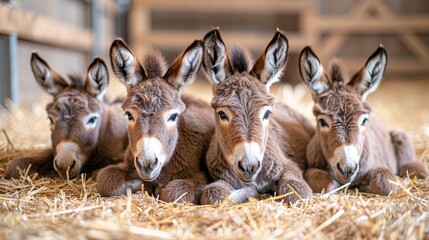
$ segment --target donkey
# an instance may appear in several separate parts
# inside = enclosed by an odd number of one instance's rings
[[[311,189],[304,179],[302,170],[305,166],[305,150],[308,142],[314,133],[314,129],[309,121],[291,108],[281,103],[275,104],[275,99],[269,93],[270,86],[279,80],[287,59],[288,43],[286,36],[278,29],[262,55],[251,68],[252,61],[247,51],[238,46],[231,46],[228,51],[220,35],[219,29],[217,28],[206,34],[203,41],[204,48],[203,66],[212,85],[214,96],[211,103],[216,119],[216,131],[212,138],[206,159],[209,172],[216,181],[206,186],[201,199],[203,204],[212,204],[228,198],[237,203],[245,201],[250,197],[257,197],[261,193],[268,193],[275,192],[282,195],[296,191],[300,196],[293,194],[286,195],[284,200],[289,203],[294,202],[300,198],[308,198],[312,196]]]
[[[386,195],[395,190],[389,180],[395,180],[396,173],[403,177],[407,175],[423,178],[429,175],[426,166],[416,160],[411,141],[404,132],[389,131],[386,126],[371,113],[371,107],[365,101],[367,95],[375,91],[382,79],[387,63],[387,54],[382,44],[378,49],[371,55],[364,66],[350,79],[345,73],[339,61],[332,61],[327,74],[316,55],[309,46],[305,47],[300,54],[299,64],[301,76],[306,85],[310,88],[314,102],[313,113],[317,120],[317,133],[312,137],[307,149],[307,169],[305,177],[314,192],[329,191],[349,182],[362,191],[382,195]]]
[[[46,106],[47,113],[51,128],[52,149],[48,149],[35,155],[25,156],[14,161],[7,167],[5,178],[14,178],[19,177],[20,173],[18,169],[27,169],[31,164],[30,173],[38,173],[45,176],[56,176],[73,178],[82,173],[90,174],[96,170],[111,164],[115,164],[121,161],[124,152],[128,144],[126,119],[121,111],[119,104],[109,104],[104,99],[109,81],[108,71],[104,62],[101,58],[95,58],[88,68],[85,79],[71,75],[68,79],[63,77],[42,59],[37,52],[33,52],[31,58],[31,67],[37,83],[48,93],[53,96],[53,101]]]
[[[120,39],[115,39],[110,50],[110,56],[113,70],[119,79],[126,85],[128,94],[123,104],[123,108],[128,118],[128,130],[129,142],[124,163],[102,169],[97,178],[97,188],[100,194],[104,196],[125,194],[128,187],[137,192],[143,183],[146,191],[151,194],[158,195],[161,200],[168,202],[179,201],[184,202],[199,203],[202,190],[207,183],[207,176],[204,172],[204,160],[210,139],[214,131],[214,121],[209,105],[200,100],[196,100],[182,94],[185,86],[193,82],[200,67],[203,53],[203,48],[201,40],[195,40],[174,62],[168,69],[164,59],[159,51],[148,49],[140,62],[129,47]]]

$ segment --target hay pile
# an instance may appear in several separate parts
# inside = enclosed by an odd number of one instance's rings
[[[288,206],[276,201],[276,197],[238,205],[228,202],[212,206],[196,206],[172,203],[164,203],[142,193],[130,194],[120,197],[101,198],[95,190],[95,181],[84,176],[80,179],[66,180],[43,178],[25,175],[20,179],[6,181],[3,177],[7,162],[26,151],[35,151],[50,146],[50,135],[43,104],[37,103],[28,108],[9,106],[10,112],[0,108],[0,239],[16,239],[39,238],[64,239],[182,239],[247,239],[252,238],[263,239],[376,239],[429,239],[429,180],[399,179],[396,184],[399,189],[396,194],[385,197],[362,193],[345,188],[333,193],[317,195],[312,199],[297,203],[293,206]],[[410,89],[406,89],[410,84],[403,82],[385,81],[380,91],[369,98],[376,114],[386,120],[390,127],[406,129],[412,135],[418,158],[429,163],[429,103],[424,95],[429,83],[419,82]],[[281,87],[275,90],[278,96],[310,115],[311,103],[308,95],[302,94],[300,88]]]

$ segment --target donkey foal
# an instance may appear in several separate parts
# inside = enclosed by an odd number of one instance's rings
[[[220,201],[224,198],[228,198],[237,203],[245,201],[250,197],[258,197],[259,193],[275,192],[280,195],[291,193],[284,198],[287,203],[294,202],[299,199],[290,188],[294,189],[303,198],[311,198],[311,189],[304,180],[302,170],[305,166],[305,151],[307,144],[314,132],[310,122],[297,112],[282,103],[275,104],[275,100],[269,93],[270,85],[279,80],[282,70],[286,64],[288,45],[286,36],[278,29],[262,56],[258,59],[252,68],[252,61],[248,52],[237,46],[227,49],[222,40],[218,29],[214,29],[204,36],[204,52],[203,65],[212,84],[214,96],[211,103],[216,117],[216,132],[213,136],[207,155],[207,166],[211,175],[216,181],[208,185],[204,190],[202,198],[202,204],[212,204]]]
[[[25,156],[14,161],[7,167],[5,178],[19,177],[19,169],[25,169],[31,164],[30,173],[37,173],[47,176],[54,176],[58,175],[63,178],[68,177],[73,178],[82,173],[91,173],[95,170],[120,161],[127,145],[127,138],[126,119],[123,115],[119,105],[109,104],[104,101],[104,97],[109,81],[108,71],[103,60],[99,58],[94,59],[88,68],[85,80],[78,77],[63,78],[34,51],[31,57],[31,67],[36,80],[43,89],[54,97],[53,102],[48,104],[46,108],[51,127],[52,148],[32,156]]]
[[[139,190],[142,182],[148,192],[159,196],[162,201],[172,202],[181,197],[181,201],[199,203],[202,189],[207,183],[207,177],[203,171],[204,159],[209,144],[210,138],[214,131],[214,122],[209,105],[199,100],[195,100],[182,94],[184,87],[193,82],[200,67],[203,53],[203,47],[200,39],[193,42],[175,61],[168,70],[164,59],[158,51],[148,49],[141,62],[121,39],[117,39],[112,43],[110,54],[113,70],[118,77],[127,87],[128,95],[123,104],[123,108],[128,118],[128,133],[130,143],[127,150],[124,163],[114,166],[110,166],[102,170],[97,177],[97,188],[100,193],[105,196],[125,194],[128,187],[134,191]]]
[[[356,186],[362,191],[384,195],[394,191],[394,186],[388,180],[395,180],[395,173],[404,178],[408,173],[411,177],[416,176],[422,178],[428,176],[428,168],[416,160],[411,141],[405,133],[389,131],[384,124],[371,114],[371,108],[365,101],[367,95],[376,90],[383,76],[387,62],[387,55],[385,49],[381,46],[372,54],[360,71],[350,79],[343,72],[341,65],[336,61],[332,62],[326,75],[318,58],[309,46],[302,50],[300,57],[300,72],[303,80],[312,92],[314,103],[313,112],[317,120],[317,132],[308,145],[307,151],[308,169],[305,174],[306,179],[312,188],[314,192],[329,191],[336,188],[341,184],[351,182],[351,186]]]

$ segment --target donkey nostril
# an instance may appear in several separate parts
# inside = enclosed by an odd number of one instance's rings
[[[251,168],[252,173],[253,172],[256,172],[260,165],[260,163],[258,160],[257,164],[253,164]]]
[[[261,164],[262,163],[258,161],[257,164],[257,168],[256,166],[255,171],[260,168]]]
[[[141,164],[139,158],[136,158],[135,161],[136,167],[140,169],[142,169],[143,166]]]
[[[353,173],[357,170],[358,166],[358,164],[355,164],[354,169],[353,167],[352,173]]]
[[[54,166],[55,166],[58,171],[59,169],[59,168],[56,158],[54,161]]]
[[[159,163],[158,158],[155,158],[155,160],[152,166],[152,167],[156,167],[158,164]]]
[[[246,172],[246,170],[242,161],[239,161],[237,165],[238,165],[239,170],[243,172]]]
[[[338,164],[336,166],[338,170],[342,173],[344,173],[343,169],[341,167],[340,163],[336,163]]]
[[[73,160],[72,165],[71,164],[70,169],[73,169],[76,163],[76,160]]]

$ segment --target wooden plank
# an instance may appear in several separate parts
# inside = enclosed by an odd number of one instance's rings
[[[383,21],[383,19],[366,18],[334,17],[326,17],[322,18],[319,22],[315,23],[321,31],[329,32],[342,33],[340,34],[349,33],[377,33],[379,34],[396,32],[400,29],[406,29],[423,32],[429,32],[429,17],[425,16],[410,16],[405,18],[401,17],[396,18],[391,20]]]
[[[188,10],[194,12],[208,12],[217,11],[225,13],[226,12],[256,12],[260,13],[287,12],[292,12],[303,11],[311,6],[312,1],[305,0],[297,1],[277,1],[279,0],[271,1],[260,1],[238,0],[231,1],[231,0],[202,1],[194,0],[182,0],[178,2],[177,0],[146,0],[141,2],[141,6],[145,6],[147,8],[159,9],[177,11],[181,11]]]
[[[18,9],[10,8],[7,4],[0,3],[0,33],[5,34],[16,33],[20,39],[67,48],[75,49],[80,51],[89,52],[92,47],[92,38],[91,31],[87,29],[79,28],[63,23],[57,21],[53,19],[34,14],[30,12]]]
[[[429,63],[423,63],[414,59],[410,59],[396,58],[390,55],[386,70],[386,73],[396,73],[409,74],[422,73],[429,74]],[[367,59],[363,57],[340,57],[341,61],[343,62],[345,67],[349,70],[351,74],[353,74],[362,67]],[[320,56],[325,67],[328,67],[329,61],[324,61],[326,60],[324,56],[322,57]]]
[[[142,45],[147,45],[144,47],[153,46],[159,48],[176,49],[185,47],[191,43],[195,39],[202,38],[206,32],[188,32],[156,31],[143,36],[133,39],[133,48],[137,48]],[[241,33],[226,31],[222,31],[223,39],[228,43],[232,43],[237,42],[250,49],[258,50],[262,51],[264,47],[268,44],[271,39],[272,35],[274,35],[275,29],[273,29],[272,34],[262,34],[259,32],[251,32]],[[290,51],[297,52],[301,50],[308,42],[305,38],[299,35],[286,33],[289,43]]]

